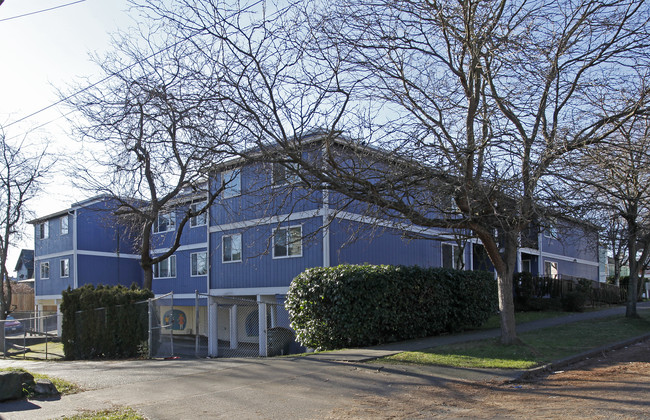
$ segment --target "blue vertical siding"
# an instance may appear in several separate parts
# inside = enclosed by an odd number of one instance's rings
[[[292,279],[303,271],[308,268],[322,265],[322,235],[320,230],[322,218],[318,217],[282,223],[278,225],[274,224],[263,225],[240,230],[230,230],[211,234],[211,289],[253,288],[262,287],[288,287]],[[297,226],[301,224],[303,233],[302,256],[283,258],[273,258],[271,246],[272,231],[277,227]],[[222,236],[235,233],[242,233],[242,262],[222,262]]]

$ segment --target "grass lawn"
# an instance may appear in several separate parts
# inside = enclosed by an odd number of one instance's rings
[[[650,332],[650,313],[641,310],[641,319],[628,319],[620,316],[580,322],[519,334],[520,345],[502,346],[497,339],[490,339],[437,347],[415,352],[406,352],[378,360],[376,363],[403,363],[427,365],[440,365],[461,367],[527,369],[611,343],[641,335]]]
[[[541,311],[537,312],[516,312],[515,314],[516,324],[519,324],[538,320],[543,319],[552,318],[562,316],[566,316],[568,312],[558,311]],[[500,328],[500,315],[497,314],[490,317],[482,326],[478,328],[479,330],[496,329]]]
[[[46,344],[45,342],[37,344],[28,345],[29,351],[25,353],[12,353],[8,358],[15,359],[38,360],[60,360],[64,358],[63,345],[61,342],[51,342],[51,341]]]
[[[146,420],[146,418],[142,416],[132,409],[128,407],[121,407],[123,408],[90,412],[73,416],[63,417],[62,420]]]

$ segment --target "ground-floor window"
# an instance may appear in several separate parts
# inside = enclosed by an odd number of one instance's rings
[[[545,261],[545,273],[546,277],[557,279],[559,277],[558,264],[557,262],[549,261]]]
[[[449,269],[460,269],[464,267],[463,260],[463,255],[460,249],[457,245],[442,243],[442,267]]]

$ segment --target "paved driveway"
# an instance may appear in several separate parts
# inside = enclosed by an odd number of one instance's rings
[[[289,418],[324,418],[333,409],[346,406],[356,398],[370,395],[387,396],[396,390],[424,384],[441,386],[467,378],[473,380],[505,379],[514,374],[466,369],[432,368],[427,369],[338,362],[309,357],[298,358],[189,360],[144,360],[104,362],[32,362],[0,361],[0,367],[21,366],[33,371],[59,377],[79,384],[88,391],[51,401],[27,401],[0,403],[0,419],[45,419],[74,414],[84,410],[95,410],[125,405],[136,409],[151,419],[242,418],[284,419]]]

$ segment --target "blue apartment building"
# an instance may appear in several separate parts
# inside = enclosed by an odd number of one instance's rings
[[[313,191],[302,187],[297,177],[284,166],[268,163],[244,164],[234,161],[216,168],[210,179],[211,194],[222,184],[224,188],[207,213],[191,219],[182,232],[181,245],[172,256],[154,267],[153,292],[158,296],[174,292],[174,307],[184,312],[186,325],[193,325],[194,307],[197,292],[203,296],[247,298],[258,302],[283,303],[292,279],[307,268],[345,264],[394,264],[492,270],[481,244],[473,240],[460,241],[448,230],[399,225],[391,221],[368,216],[352,207],[339,208],[340,196],[325,188]],[[142,275],[134,242],[119,224],[113,214],[115,203],[110,197],[96,197],[74,204],[69,208],[31,221],[35,229],[35,302],[40,311],[58,309],[62,290],[89,284],[122,285],[142,284]],[[586,225],[573,224],[570,229],[533,229],[522,242],[518,257],[519,270],[557,277],[581,277],[598,281],[601,275],[597,232]],[[168,213],[161,214],[153,229],[154,256],[163,253],[172,245],[178,221],[189,206],[202,206],[208,197],[194,194],[179,200],[180,205]],[[254,315],[252,310],[221,314],[204,303],[199,311],[201,317],[219,319],[212,328],[206,324],[199,328],[199,335],[210,335],[209,328],[227,331],[237,325],[240,340],[258,340],[259,333],[243,326]]]

